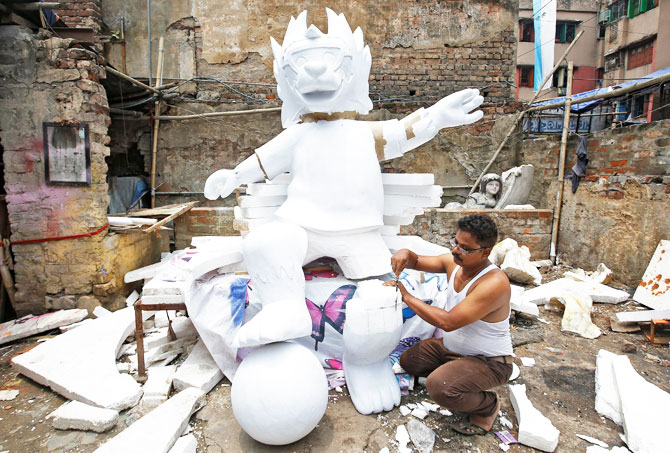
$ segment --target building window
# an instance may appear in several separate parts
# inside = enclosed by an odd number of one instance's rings
[[[620,60],[620,56],[619,52],[618,52],[613,53],[613,54],[605,56],[605,64],[604,68],[605,72],[608,72],[613,70],[620,66],[621,66]]]
[[[556,21],[556,32],[555,43],[570,43],[574,40],[576,32],[576,28],[577,24],[573,22],[566,22]]]
[[[635,68],[652,63],[653,55],[653,49],[654,41],[650,41],[643,44],[634,47],[629,50],[628,53],[627,69],[631,69]]]
[[[609,15],[609,22],[613,22],[621,18],[626,16],[628,4],[628,0],[616,0],[608,7]]]
[[[636,96],[632,99],[631,118],[632,119],[638,118],[644,116],[647,109],[648,103],[648,95],[639,95],[641,96]]]
[[[559,95],[566,95],[567,79],[567,67],[559,67],[554,73],[552,77],[552,85],[556,88]]]
[[[534,42],[534,24],[532,19],[527,19],[520,22],[520,42]]]
[[[630,18],[634,17],[651,9],[657,6],[659,0],[629,0],[628,3],[627,16]]]
[[[532,88],[534,84],[534,70],[533,66],[520,66],[518,74],[519,78],[518,83],[518,87],[528,87]]]

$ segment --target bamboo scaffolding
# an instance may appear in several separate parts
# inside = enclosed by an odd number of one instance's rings
[[[152,154],[151,185],[151,207],[155,208],[156,168],[157,144],[158,139],[159,125],[160,121],[158,116],[155,117],[154,126]],[[164,38],[161,36],[159,40],[159,48],[157,69],[156,82],[157,87],[162,84],[162,72],[164,52]],[[160,113],[161,104],[159,99],[155,104],[155,110],[157,116]]]

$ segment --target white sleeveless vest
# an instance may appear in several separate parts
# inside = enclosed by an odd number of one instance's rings
[[[513,355],[513,351],[509,326],[509,312],[507,318],[498,322],[488,322],[479,320],[450,332],[443,332],[443,343],[448,350],[463,355],[482,355],[488,357],[504,356]],[[488,272],[498,267],[492,264],[479,272],[460,292],[455,292],[453,281],[460,266],[456,267],[449,279],[445,308],[448,312],[464,300],[472,284]]]

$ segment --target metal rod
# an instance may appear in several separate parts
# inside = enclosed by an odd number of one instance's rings
[[[513,123],[509,130],[492,157],[473,185],[469,193],[470,195],[475,191],[484,175],[489,169],[516,128],[518,123],[526,112],[522,111],[517,114]],[[572,49],[579,39],[584,33],[583,29],[575,38],[555,64],[551,71],[544,79],[540,85],[540,89],[535,94],[529,103],[532,104],[541,93],[541,89],[557,69]]]
[[[152,158],[151,185],[151,208],[155,208],[156,168],[157,144],[158,139],[159,123],[160,121],[158,115],[160,112],[161,105],[160,100],[155,103],[155,109],[156,115],[154,123]],[[156,79],[156,86],[160,86],[162,83],[162,70],[164,51],[164,39],[162,35],[159,40],[159,48]]]
[[[106,65],[105,68],[107,71],[119,77],[147,90],[155,93],[160,95],[161,93],[160,91],[137,80],[115,69],[108,65]]]
[[[572,95],[573,61],[568,61],[568,78],[566,90],[566,100],[560,149],[558,173],[558,187],[556,197],[556,206],[555,204],[550,249],[550,260],[557,265],[557,242],[560,220],[564,183],[564,173],[566,156],[567,140],[569,129],[570,114],[571,114],[570,108]]]
[[[148,44],[148,67],[149,81],[149,85],[153,85],[152,80],[152,46],[151,39],[152,41],[151,28],[151,0],[147,0],[147,22]]]

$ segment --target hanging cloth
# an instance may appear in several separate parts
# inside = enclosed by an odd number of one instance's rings
[[[587,154],[587,141],[586,137],[580,136],[580,140],[577,149],[577,163],[573,166],[571,170],[572,186],[572,191],[574,195],[579,185],[581,179],[586,176],[585,170],[589,161]]]

